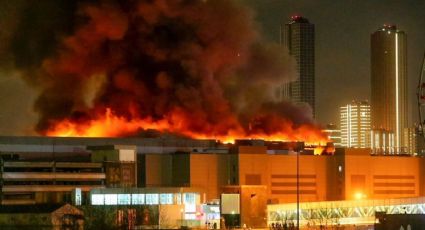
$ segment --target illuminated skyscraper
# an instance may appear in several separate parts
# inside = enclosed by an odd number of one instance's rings
[[[404,32],[397,30],[396,25],[385,25],[371,35],[371,116],[373,129],[379,129],[394,133],[394,152],[396,154],[405,152],[407,148],[407,141],[404,134],[408,126],[407,107],[407,87],[406,36]]]
[[[353,101],[352,103],[347,105],[340,108],[341,136],[341,145],[345,147],[364,148],[370,148],[370,104],[366,101],[359,102]]]
[[[309,23],[307,19],[300,16],[292,16],[290,22],[281,26],[281,44],[285,46],[289,51],[290,55],[294,57],[297,63],[297,70],[298,74],[297,79],[293,82],[284,84],[280,92],[281,99],[282,98],[288,99],[296,103],[307,103],[311,106],[314,116],[315,112],[315,50],[314,46],[315,34],[315,29],[314,24]]]

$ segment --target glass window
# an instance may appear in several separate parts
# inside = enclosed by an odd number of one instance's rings
[[[145,195],[143,194],[132,194],[132,204],[136,204],[134,205],[140,204],[144,204],[145,202],[144,203],[145,199]]]
[[[105,194],[105,205],[117,205],[118,201],[117,203],[117,194]]]
[[[91,197],[91,204],[94,205],[104,205],[104,195],[102,194],[92,194]]]
[[[185,207],[184,211],[187,213],[191,213],[196,212],[196,204],[186,204],[184,205]]]
[[[195,196],[196,198],[196,194],[194,193],[184,193],[184,204],[194,204],[196,203]]]
[[[148,204],[154,205],[159,204],[159,195],[157,194],[147,194],[145,195],[146,201],[145,203]]]
[[[129,205],[131,202],[131,198],[130,194],[118,194],[118,204],[121,205]]]
[[[173,204],[173,194],[168,194],[169,193],[165,194],[160,194],[160,204]]]

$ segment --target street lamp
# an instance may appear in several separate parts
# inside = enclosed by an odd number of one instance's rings
[[[297,175],[296,179],[297,191],[297,223],[297,230],[299,230],[300,214],[300,207],[299,205],[300,201],[299,197],[300,198],[299,181],[299,155],[301,151],[298,151],[296,154],[296,161]]]

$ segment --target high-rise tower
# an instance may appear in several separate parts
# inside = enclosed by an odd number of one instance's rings
[[[281,98],[289,99],[297,103],[307,103],[311,106],[314,117],[315,111],[315,50],[314,46],[315,34],[315,29],[314,24],[311,24],[306,18],[299,16],[292,16],[290,21],[286,24],[281,26],[281,44],[285,46],[289,51],[290,55],[294,57],[297,63],[298,76],[294,82],[284,84],[280,93]]]
[[[407,91],[407,57],[406,36],[404,32],[397,30],[396,25],[384,25],[383,27],[374,32],[371,36],[371,111],[372,125],[373,129],[381,129],[394,133],[394,153],[398,154],[406,151],[407,141],[404,134],[408,126]]]
[[[366,101],[358,102],[354,100],[352,103],[347,105],[340,108],[340,116],[341,138],[341,145],[345,147],[364,148],[370,148],[370,104]]]

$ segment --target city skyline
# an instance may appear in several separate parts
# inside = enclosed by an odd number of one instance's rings
[[[369,3],[359,3],[324,1],[313,3],[306,1],[299,1],[292,3],[273,1],[261,1],[252,0],[245,2],[255,14],[256,21],[261,27],[260,34],[268,40],[279,43],[279,26],[288,20],[291,15],[298,14],[306,17],[316,25],[316,119],[323,127],[328,123],[338,123],[338,108],[354,99],[361,100],[370,99],[370,54],[369,35],[384,23],[393,23],[408,34],[408,74],[409,88],[408,93],[409,115],[411,123],[417,120],[416,103],[415,97],[418,71],[423,53],[423,41],[425,37],[425,33],[421,28],[424,23],[420,18],[421,14],[419,10],[424,3],[419,1],[399,2],[390,1],[381,6],[378,1],[369,1]],[[38,118],[34,112],[32,103],[38,93],[18,77],[19,72],[11,71],[10,66],[4,67],[0,70],[2,83],[0,102],[5,108],[0,115],[1,135],[35,135],[32,126]],[[7,3],[1,13],[8,19],[9,14],[14,13],[15,8],[10,6],[16,3]],[[380,14],[373,14],[372,9],[380,6],[382,10]],[[315,7],[323,7],[327,11],[315,11]],[[10,27],[10,21],[4,20],[5,28]],[[69,11],[64,17],[71,18]],[[63,23],[61,18],[56,24]],[[5,51],[4,47],[0,47],[1,52]],[[53,10],[52,15],[58,13]],[[350,10],[350,14],[346,14],[347,10]],[[10,56],[6,54],[4,58]],[[1,36],[9,36],[5,34]]]
[[[294,14],[302,15],[314,23],[316,28],[316,119],[324,126],[328,123],[338,123],[339,117],[339,107],[354,100],[370,100],[370,36],[376,29],[385,24],[395,24],[401,30],[405,31],[408,36],[408,45],[407,49],[408,61],[408,101],[410,126],[418,120],[416,92],[421,64],[425,49],[425,22],[421,9],[425,9],[425,2],[416,0],[402,1],[380,1],[376,0],[356,2],[350,1],[333,1],[329,0],[315,1],[302,0],[294,2],[269,0],[264,1],[248,0],[249,5],[253,7],[257,19],[262,28],[264,36],[270,40],[279,41],[279,24],[284,22]]]
[[[109,229],[311,229],[345,228],[368,229],[418,229],[425,226],[425,135],[421,126],[411,127],[417,119],[416,89],[425,46],[425,0],[370,0],[366,1],[302,0],[137,0],[18,0],[0,2],[0,122],[0,228]],[[420,98],[425,95],[421,78]]]

